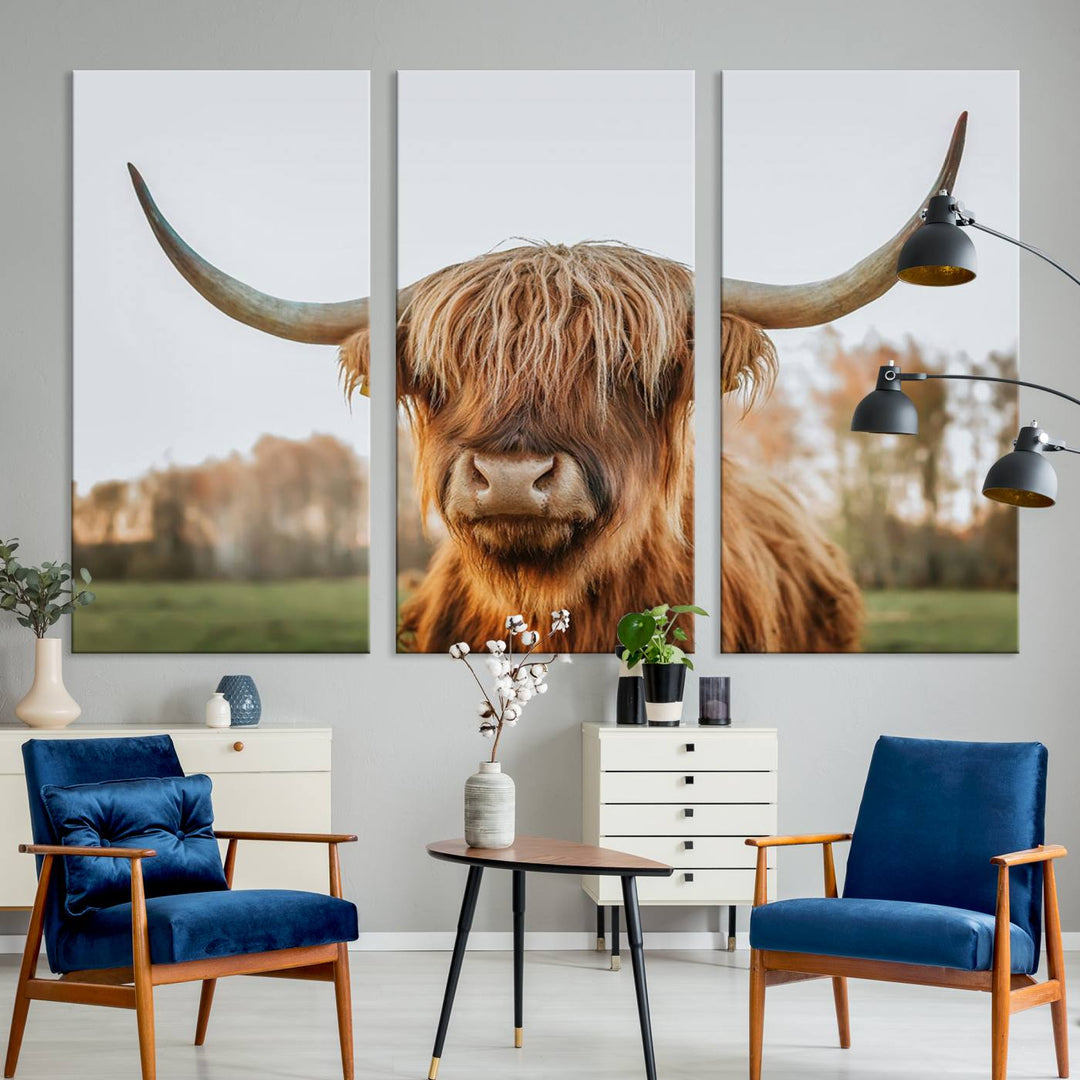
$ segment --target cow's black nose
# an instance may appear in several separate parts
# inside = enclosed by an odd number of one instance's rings
[[[556,455],[489,454],[473,454],[470,484],[477,509],[487,515],[508,515],[535,514],[543,511],[548,501],[550,488],[556,477],[558,459]]]

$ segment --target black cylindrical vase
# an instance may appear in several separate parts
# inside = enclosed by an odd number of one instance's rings
[[[645,708],[647,721],[650,726],[679,726],[682,718],[682,702],[685,685],[686,667],[683,663],[661,664],[647,664],[642,665],[645,696]]]
[[[646,725],[646,720],[642,665],[638,664],[633,670],[629,670],[621,658],[626,648],[620,645],[616,650],[620,666],[618,682],[616,709],[616,724],[621,725]]]

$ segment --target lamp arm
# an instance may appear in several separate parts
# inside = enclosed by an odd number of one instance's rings
[[[1035,389],[1063,398],[1075,404],[1080,405],[1080,399],[1051,387],[1027,381],[1001,377],[942,373],[916,373],[902,372],[899,377],[901,381],[922,381],[930,379],[945,379],[1001,383]]]
[[[1042,250],[1024,242],[980,223],[972,218],[964,218],[958,223],[970,226],[1006,241],[1042,259],[1057,269],[1075,283],[1080,286],[1080,279],[1075,275]]]

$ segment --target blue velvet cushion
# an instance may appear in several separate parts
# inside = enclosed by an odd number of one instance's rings
[[[319,894],[285,890],[242,890],[162,896],[146,900],[151,960],[155,965],[356,940],[358,933],[357,909],[351,902]],[[58,936],[55,972],[130,966],[132,962],[130,902],[65,921]]]
[[[56,837],[64,846],[151,848],[158,854],[142,862],[147,897],[227,889],[219,849],[212,830],[211,780],[205,775],[183,777],[127,779],[69,786],[44,785],[40,794]],[[68,915],[77,916],[130,901],[130,863],[128,859],[72,856],[62,860],[66,892],[64,907]]]
[[[994,916],[982,912],[922,903],[866,899],[812,899],[779,900],[753,909],[749,936],[754,949],[848,957],[979,971],[991,970],[994,935]],[[1012,972],[1028,974],[1037,970],[1037,956],[1031,936],[1019,926],[1012,925],[1010,933]]]
[[[968,913],[995,913],[997,869],[989,860],[994,856],[1043,844],[1047,749],[1040,743],[988,743],[881,737],[875,746],[848,858],[844,898],[903,901],[962,909]],[[1010,871],[1011,918],[1030,940],[1034,956],[1040,951],[1042,867],[1020,866]]]

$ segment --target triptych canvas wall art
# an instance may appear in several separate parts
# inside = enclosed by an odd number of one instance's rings
[[[694,588],[694,421],[714,422],[721,403],[695,401],[694,73],[676,71],[412,71],[397,76],[397,405],[376,391],[376,403],[397,415],[396,650],[441,653],[455,640],[482,647],[509,609],[540,623],[555,607],[573,608],[572,651],[610,652],[619,614],[656,603],[698,601],[719,616],[696,626],[730,653],[1008,651],[1017,648],[1015,513],[978,498],[980,475],[1016,432],[1015,394],[983,385],[934,382],[915,388],[923,429],[917,440],[852,435],[849,413],[889,359],[913,370],[1000,374],[1016,371],[1018,262],[1011,248],[980,245],[981,275],[961,290],[896,288],[886,244],[926,199],[965,109],[969,118],[955,191],[1003,231],[1015,230],[1017,201],[1017,84],[1012,72],[735,72],[723,76],[723,190],[704,194],[723,210],[722,355],[696,361],[721,365],[723,427],[722,536],[698,537],[721,569],[721,596],[701,597]],[[369,88],[365,72],[82,72],[75,77],[73,554],[95,571],[99,601],[75,619],[75,650],[117,652],[363,652],[368,650]],[[376,533],[390,543],[395,524],[376,520]]]

